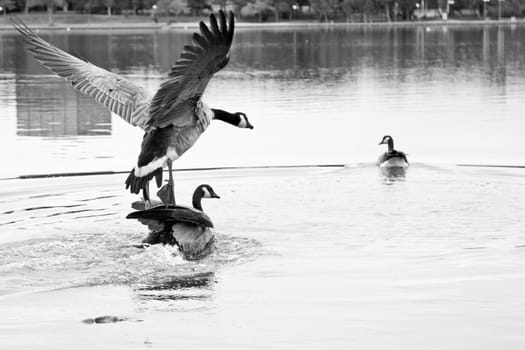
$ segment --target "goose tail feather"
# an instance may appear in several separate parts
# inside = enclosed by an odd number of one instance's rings
[[[159,188],[162,183],[163,171],[162,167],[157,169],[150,173],[146,175],[141,177],[135,175],[135,169],[131,170],[125,183],[126,185],[126,189],[130,188],[129,189],[131,193],[138,194],[143,189],[144,200],[149,200],[149,196],[148,185],[149,181],[155,177],[156,183]]]

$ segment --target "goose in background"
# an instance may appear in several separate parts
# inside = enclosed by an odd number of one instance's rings
[[[142,223],[148,226],[151,232],[143,242],[146,244],[166,244],[177,245],[185,258],[190,260],[201,258],[209,252],[214,238],[213,232],[210,229],[214,227],[210,218],[203,210],[201,202],[202,198],[220,198],[214,191],[212,187],[206,184],[202,184],[197,187],[193,193],[192,202],[193,208],[185,206],[177,205],[169,206],[161,205],[145,210],[136,211],[129,214],[126,218],[131,219],[137,219]]]
[[[385,135],[379,145],[386,144],[388,145],[388,150],[380,156],[377,162],[377,165],[382,168],[401,168],[405,169],[408,168],[409,164],[405,153],[398,151],[394,149],[394,142],[392,137],[388,135]]]
[[[132,125],[142,128],[145,132],[137,162],[126,180],[126,188],[137,194],[142,190],[145,202],[150,206],[149,181],[155,178],[158,188],[162,185],[163,168],[167,166],[169,170],[169,178],[167,186],[168,200],[166,205],[175,205],[175,197],[173,187],[172,162],[190,149],[214,118],[241,128],[253,128],[245,114],[240,112],[232,113],[219,109],[212,109],[200,99],[212,76],[226,66],[230,58],[230,52],[234,31],[234,15],[230,10],[228,21],[223,11],[219,11],[219,21],[212,13],[210,17],[210,29],[204,22],[200,21],[200,33],[193,33],[193,44],[184,46],[184,50],[170,71],[167,79],[153,96],[141,87],[122,77],[71,55],[52,45],[37,35],[18,18],[11,18],[15,28],[36,60],[51,71],[63,78],[76,90],[90,96]]]

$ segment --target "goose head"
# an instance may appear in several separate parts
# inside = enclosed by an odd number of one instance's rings
[[[253,125],[249,121],[245,113],[240,112],[230,113],[223,110],[217,109],[212,109],[213,113],[213,119],[217,119],[238,127],[243,128],[253,129]]]
[[[239,117],[239,121],[236,126],[237,126],[240,128],[246,128],[253,129],[253,125],[251,124],[250,123],[245,113],[239,112],[234,113],[234,114],[238,119]]]
[[[199,185],[195,191],[197,193],[202,197],[200,198],[220,198],[220,196],[216,194],[211,186],[206,184],[201,184],[203,185]]]
[[[393,138],[391,136],[387,135],[385,135],[382,140],[379,144],[379,145],[393,143]]]
[[[220,196],[216,194],[212,187],[209,185],[205,184],[201,184],[194,191],[192,203],[195,209],[197,209],[201,211],[203,211],[201,203],[201,199],[204,198],[220,198]]]

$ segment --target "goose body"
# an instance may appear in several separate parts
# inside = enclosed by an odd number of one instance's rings
[[[394,142],[392,137],[388,135],[385,135],[379,145],[386,144],[388,145],[388,151],[380,155],[380,156],[377,162],[377,165],[382,168],[402,168],[406,169],[409,165],[408,160],[405,153],[398,151],[394,149]]]
[[[223,11],[219,11],[219,20],[211,13],[210,18],[210,27],[200,21],[200,33],[194,33],[192,45],[186,45],[180,57],[170,71],[167,79],[154,95],[149,94],[145,89],[116,74],[73,56],[50,44],[35,33],[19,19],[13,19],[15,29],[22,34],[21,38],[26,43],[27,48],[40,63],[54,73],[63,78],[75,89],[90,96],[132,125],[142,128],[145,132],[137,162],[126,180],[126,186],[133,194],[143,191],[144,199],[149,201],[148,183],[155,177],[158,187],[162,182],[162,172],[164,167],[168,166],[170,173],[169,184],[172,192],[173,183],[170,164],[191,148],[213,119],[217,119],[241,128],[253,128],[244,113],[231,113],[218,109],[212,109],[200,99],[212,76],[226,66],[230,58],[230,52],[234,31],[234,16],[230,11],[228,20]],[[175,204],[174,196],[170,199],[169,204]]]
[[[213,224],[209,216],[203,212],[201,202],[202,198],[220,198],[209,185],[204,184],[197,187],[193,194],[193,207],[178,205],[172,205],[168,206],[162,205],[151,208],[130,213],[127,217],[129,219],[136,219],[149,226],[152,231],[143,243],[154,244],[159,243],[177,245],[187,259],[196,259],[205,255],[210,249],[212,245],[214,237],[212,230]]]

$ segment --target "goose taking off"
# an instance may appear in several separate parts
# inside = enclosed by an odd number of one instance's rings
[[[211,230],[213,223],[207,214],[203,212],[201,202],[202,198],[220,198],[208,184],[202,184],[195,189],[192,200],[193,208],[177,205],[166,207],[162,205],[145,210],[138,211],[131,213],[126,217],[129,219],[137,219],[142,223],[148,226],[152,231],[149,235],[143,242],[149,244],[176,244],[187,259],[195,259],[204,256],[211,246],[213,241],[213,234]]]
[[[392,137],[388,135],[385,135],[379,145],[386,144],[388,145],[388,151],[384,153],[380,156],[378,160],[377,165],[383,168],[406,168],[409,166],[407,158],[405,153],[398,151],[394,150],[394,142]]]
[[[48,43],[31,30],[18,18],[11,19],[34,58],[54,73],[63,78],[75,89],[90,96],[132,125],[140,127],[145,131],[137,163],[130,173],[126,181],[126,187],[133,193],[139,193],[142,189],[145,201],[149,202],[149,182],[154,176],[159,187],[162,183],[162,172],[166,164],[169,170],[168,193],[168,204],[175,205],[175,199],[173,189],[172,162],[190,149],[214,118],[241,128],[253,128],[244,113],[231,113],[218,109],[212,109],[202,102],[201,97],[209,81],[214,74],[226,66],[229,60],[234,31],[234,16],[230,11],[228,21],[223,11],[219,11],[219,22],[213,13],[210,17],[210,28],[200,21],[200,33],[194,33],[192,45],[186,45],[179,58],[169,72],[168,78],[153,97],[143,88],[120,76],[75,57]]]

